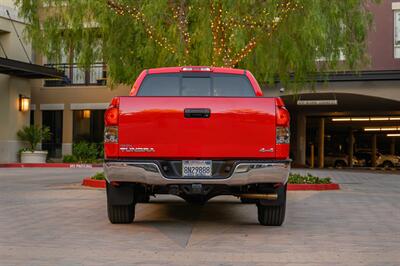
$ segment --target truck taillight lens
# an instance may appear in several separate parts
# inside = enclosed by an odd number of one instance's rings
[[[290,116],[288,111],[285,107],[281,106],[277,106],[276,111],[276,124],[277,126],[281,126],[288,127],[290,123]]]
[[[112,108],[107,109],[105,113],[105,124],[106,126],[111,125],[116,125],[118,124],[119,112],[118,108],[114,107],[110,107]]]
[[[283,100],[281,98],[277,98],[276,101],[276,144],[289,144],[290,142],[290,116],[289,111],[285,108]]]
[[[114,126],[118,125],[119,113],[119,97],[114,97],[111,102],[109,107],[108,108],[105,113],[105,125],[108,126]]]
[[[114,126],[107,126],[106,128],[105,126],[104,137],[104,142],[107,143],[118,143],[118,127]]]
[[[276,129],[276,144],[289,144],[290,142],[290,131],[289,127],[281,127],[277,126]]]

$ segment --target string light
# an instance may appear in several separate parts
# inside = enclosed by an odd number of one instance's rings
[[[184,44],[184,52],[185,56],[188,56],[190,52],[189,48],[190,48],[191,39],[190,35],[188,31],[188,21],[186,13],[186,11],[182,8],[173,4],[170,1],[170,6],[173,13],[173,17],[178,23],[178,29],[180,30]],[[184,57],[184,64],[186,63],[186,59]]]
[[[210,23],[211,27],[213,51],[212,58],[212,65],[221,64],[226,67],[234,67],[248,55],[251,53],[263,37],[271,38],[273,34],[278,28],[288,17],[290,13],[303,8],[303,6],[299,5],[296,0],[289,0],[281,1],[276,5],[277,14],[272,14],[266,8],[261,11],[263,15],[256,19],[249,15],[242,17],[231,17],[228,11],[223,11],[221,2],[216,3],[212,0],[211,3],[211,19]],[[146,15],[137,8],[131,6],[119,4],[116,0],[107,0],[108,6],[118,15],[123,16],[128,15],[144,25],[144,29],[147,34],[156,44],[174,54],[178,51],[170,44],[166,38],[157,33],[155,28],[146,20]],[[177,27],[181,34],[184,45],[184,64],[190,53],[191,37],[189,33],[189,25],[187,13],[184,7],[178,5],[172,1],[169,1],[172,13],[172,17],[177,21]],[[232,55],[232,50],[229,44],[235,36],[235,29],[247,29],[251,32],[255,30],[262,31],[255,34],[255,36],[251,37],[247,44],[234,55]],[[193,6],[188,6],[187,9],[192,10]]]
[[[126,6],[117,3],[116,1],[112,0],[108,0],[107,3],[110,8],[115,11],[116,14],[122,16],[128,15],[135,19],[136,21],[140,22],[144,25],[144,29],[147,34],[148,34],[149,38],[153,40],[156,44],[166,49],[170,52],[174,54],[176,51],[174,47],[170,44],[166,38],[157,34],[155,28],[147,22],[147,21],[144,14],[139,10],[137,8],[126,5]]]

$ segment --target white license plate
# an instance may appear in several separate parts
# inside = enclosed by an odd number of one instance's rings
[[[212,174],[212,161],[208,160],[186,160],[182,161],[182,176],[187,177],[196,177],[200,176],[205,177],[203,176],[210,177]]]

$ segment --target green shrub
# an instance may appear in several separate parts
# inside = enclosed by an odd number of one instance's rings
[[[40,127],[36,125],[29,125],[31,126],[26,126],[19,130],[17,133],[18,138],[22,141],[28,142],[29,144],[29,150],[33,152],[36,148],[39,143],[43,141],[49,140],[51,136],[51,133],[49,127]]]
[[[91,177],[91,179],[98,180],[105,180],[105,177],[104,172],[99,172],[95,174],[95,175]]]
[[[308,175],[304,176],[300,174],[294,173],[290,173],[289,178],[289,184],[331,184],[331,178],[328,177],[324,178],[320,178],[316,176],[314,176],[308,173],[306,174]]]
[[[78,159],[73,155],[65,155],[63,158],[63,162],[66,163],[78,163]]]
[[[97,161],[98,155],[98,149],[97,144],[93,143],[84,142],[74,143],[73,146],[72,153],[75,157],[79,163],[93,163]]]

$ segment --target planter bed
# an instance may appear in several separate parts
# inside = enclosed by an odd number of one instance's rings
[[[288,190],[291,191],[315,191],[332,190],[336,190],[340,189],[340,188],[339,184],[333,183],[331,184],[288,184]],[[105,180],[98,180],[92,179],[89,177],[83,179],[82,184],[84,186],[92,187],[97,188],[105,188],[106,185]]]
[[[106,186],[106,181],[104,180],[98,180],[92,179],[89,177],[83,179],[82,184],[84,186],[96,188],[105,188]]]
[[[0,168],[86,168],[101,167],[104,165],[100,164],[89,164],[69,163],[6,163],[4,164],[0,164]]]
[[[340,188],[339,184],[333,183],[329,184],[288,184],[288,190],[293,191],[308,191],[312,190],[316,191],[331,190],[336,190],[340,189]]]

